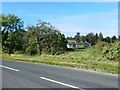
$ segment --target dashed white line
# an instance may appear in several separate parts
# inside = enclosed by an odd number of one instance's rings
[[[8,67],[6,66],[0,65],[0,67],[5,68],[11,70],[18,72],[19,70],[11,68],[12,67]]]
[[[75,88],[79,89],[80,88],[72,85],[67,84],[57,81],[43,77],[39,77],[42,79],[52,82],[66,86],[71,88]]]

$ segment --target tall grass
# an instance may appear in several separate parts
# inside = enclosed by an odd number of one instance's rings
[[[103,54],[101,54],[97,52],[96,52],[94,48],[88,48],[90,49],[85,49],[77,50],[73,52],[67,52],[63,54],[59,55],[48,55],[44,54],[40,55],[32,56],[20,54],[13,54],[9,55],[7,54],[3,54],[3,59],[6,60],[17,60],[26,62],[41,63],[45,64],[56,65],[70,67],[80,69],[84,69],[97,71],[110,73],[114,74],[118,74],[118,61],[114,61],[108,60],[101,55]]]

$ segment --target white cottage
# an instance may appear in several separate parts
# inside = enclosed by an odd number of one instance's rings
[[[80,45],[84,45],[84,47],[89,48],[91,47],[91,44],[88,42],[87,41],[83,42],[82,41],[80,42],[76,43],[78,42],[70,42],[67,44],[67,48],[79,48]]]

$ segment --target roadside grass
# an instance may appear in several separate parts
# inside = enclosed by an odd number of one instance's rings
[[[114,74],[118,74],[118,61],[114,61],[105,59],[100,53],[96,52],[93,48],[88,48],[90,49],[83,49],[77,50],[73,52],[67,52],[63,54],[59,55],[47,55],[45,54],[32,56],[21,54],[10,54],[12,55],[7,54],[3,54],[2,56],[3,60],[14,60],[27,62],[40,63],[54,65],[63,66],[75,68],[80,69],[94,70],[95,71],[104,72]]]

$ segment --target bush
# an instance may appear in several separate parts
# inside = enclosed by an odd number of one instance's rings
[[[96,45],[97,46],[95,46],[97,50],[101,52],[103,47],[103,42],[99,40]]]
[[[79,45],[79,48],[77,49],[85,49],[85,46],[83,45]]]
[[[104,46],[104,47],[102,51],[102,53],[107,59],[112,60],[119,60],[120,56],[120,42],[115,42],[117,43],[114,43],[110,46],[112,47]]]
[[[22,51],[15,51],[14,54],[24,54],[25,52],[21,50]]]
[[[37,45],[34,43],[33,43],[29,45],[26,50],[27,54],[32,55],[34,55],[39,54],[39,50],[38,45]]]

